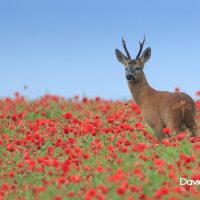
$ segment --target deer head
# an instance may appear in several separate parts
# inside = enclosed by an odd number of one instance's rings
[[[143,47],[145,42],[145,36],[142,42],[139,42],[140,46],[139,52],[135,58],[136,59],[131,59],[131,57],[125,43],[124,39],[122,37],[122,45],[126,53],[126,56],[120,51],[117,49],[115,50],[116,56],[119,62],[123,64],[125,66],[126,74],[126,79],[129,81],[136,82],[143,73],[144,64],[148,61],[151,55],[151,48],[149,47],[144,50],[143,53],[142,52]],[[140,54],[142,53],[142,55]]]

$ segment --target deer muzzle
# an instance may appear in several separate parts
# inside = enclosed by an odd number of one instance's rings
[[[134,76],[130,74],[126,74],[126,79],[130,81],[131,80],[135,80],[135,77]]]

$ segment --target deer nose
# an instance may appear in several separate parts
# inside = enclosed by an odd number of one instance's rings
[[[130,74],[126,74],[126,79],[129,80],[135,80],[134,76]]]

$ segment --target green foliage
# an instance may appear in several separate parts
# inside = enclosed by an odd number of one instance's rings
[[[131,197],[135,199],[147,198],[154,199],[169,199],[173,197],[179,199],[198,199],[197,194],[190,191],[182,192],[176,190],[179,185],[179,178],[187,175],[188,179],[195,175],[199,174],[199,167],[200,157],[197,146],[198,140],[192,143],[186,138],[179,141],[173,141],[161,144],[157,140],[152,130],[142,124],[142,122],[137,119],[141,116],[128,108],[124,109],[122,102],[118,102],[99,100],[90,100],[86,99],[82,102],[72,99],[67,101],[58,99],[54,97],[50,97],[39,100],[30,102],[25,101],[17,102],[13,101],[11,106],[5,106],[6,110],[2,110],[5,115],[0,123],[0,198],[11,199],[89,199],[127,199]],[[13,118],[11,107],[16,109]],[[23,115],[17,116],[20,113],[26,113]]]

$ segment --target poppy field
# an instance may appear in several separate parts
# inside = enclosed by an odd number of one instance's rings
[[[14,98],[0,98],[0,200],[7,199],[29,200],[38,199],[60,200],[65,199],[104,200],[108,199],[143,200],[164,199],[169,200],[200,199],[200,163],[200,137],[189,137],[189,132],[183,132],[174,137],[169,137],[159,142],[154,133],[142,120],[140,108],[131,100],[105,100],[99,97],[93,99],[76,96],[70,99],[51,95],[47,95],[33,100],[28,100],[16,92]],[[200,100],[196,100],[197,114],[197,123],[200,131]],[[171,134],[169,128],[164,128],[163,134]],[[187,183],[180,186],[180,177]],[[200,92],[196,92],[199,98]]]

